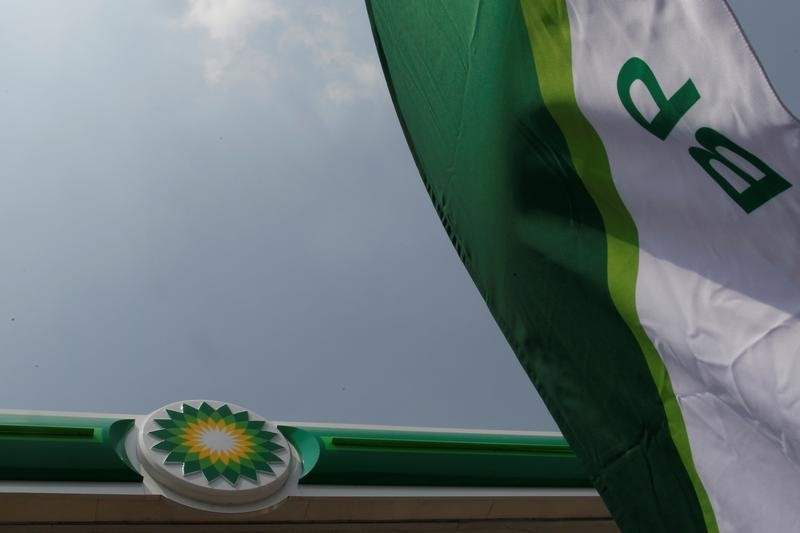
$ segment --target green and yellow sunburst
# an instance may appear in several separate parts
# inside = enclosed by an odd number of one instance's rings
[[[272,441],[276,433],[264,430],[265,421],[250,420],[247,411],[233,412],[226,403],[216,409],[204,401],[198,409],[184,402],[181,412],[166,409],[169,419],[155,419],[155,423],[163,429],[149,432],[150,435],[160,440],[152,449],[168,453],[164,463],[182,463],[184,477],[201,471],[209,483],[221,476],[232,484],[236,484],[240,476],[258,482],[258,472],[274,474],[268,463],[284,462],[274,452],[284,448]]]

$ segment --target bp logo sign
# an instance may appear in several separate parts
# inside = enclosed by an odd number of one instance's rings
[[[181,496],[215,505],[247,504],[266,499],[282,487],[291,470],[292,458],[290,447],[275,425],[254,413],[234,404],[202,400],[172,403],[148,416],[140,430],[138,452],[140,461],[150,475],[163,486]]]
[[[234,486],[242,476],[257,483],[258,473],[275,474],[269,463],[283,463],[277,453],[285,447],[273,441],[277,434],[264,429],[266,420],[250,420],[249,411],[233,412],[227,403],[215,408],[203,401],[197,409],[186,402],[182,406],[182,411],[166,410],[168,418],[154,420],[161,429],[151,431],[150,435],[160,440],[153,448],[167,453],[164,462],[182,464],[184,477],[200,471],[209,483],[221,476]]]

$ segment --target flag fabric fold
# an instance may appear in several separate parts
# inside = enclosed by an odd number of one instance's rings
[[[800,168],[800,124],[780,103],[726,4],[721,0],[646,0],[622,3],[613,0],[429,1],[367,0],[367,5],[384,71],[406,137],[428,192],[451,240],[503,332],[623,531],[783,532],[800,529],[800,509],[793,500],[800,483],[800,286],[800,188],[793,186]]]

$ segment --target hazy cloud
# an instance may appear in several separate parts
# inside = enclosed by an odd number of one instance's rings
[[[248,35],[255,27],[278,18],[285,18],[285,10],[269,0],[189,0],[188,11],[186,17],[188,25],[202,28],[208,31],[210,38],[220,41],[243,44],[246,40]]]
[[[356,6],[319,0],[299,3],[280,3],[268,0],[188,0],[182,25],[186,28],[203,31],[207,41],[204,62],[205,77],[211,83],[224,84],[246,82],[255,82],[270,87],[277,76],[296,77],[313,65],[318,74],[313,87],[314,96],[338,105],[375,97],[382,90],[380,70],[373,57],[374,51],[357,47],[353,40],[353,25],[362,21],[355,11]]]

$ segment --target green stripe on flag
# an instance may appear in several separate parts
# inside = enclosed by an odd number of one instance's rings
[[[698,496],[708,532],[718,532],[718,527],[708,496],[695,468],[685,425],[666,367],[640,322],[636,306],[636,286],[639,256],[638,231],[614,184],[608,159],[601,139],[579,108],[574,89],[569,16],[565,0],[520,0],[527,26],[543,98],[550,112],[564,135],[577,171],[600,211],[606,228],[608,251],[608,286],[615,305],[635,336],[644,355],[662,400],[673,439]]]
[[[428,192],[450,238],[511,346],[623,530],[668,533],[707,530],[696,490],[675,445],[662,401],[639,342],[616,304],[620,294],[609,290],[609,280],[637,272],[621,265],[605,224],[614,229],[613,239],[621,239],[615,220],[606,221],[576,169],[568,142],[551,113],[554,105],[543,98],[521,6],[518,2],[448,2],[372,0],[367,3],[379,53],[400,122]],[[570,92],[558,105],[575,105]]]

